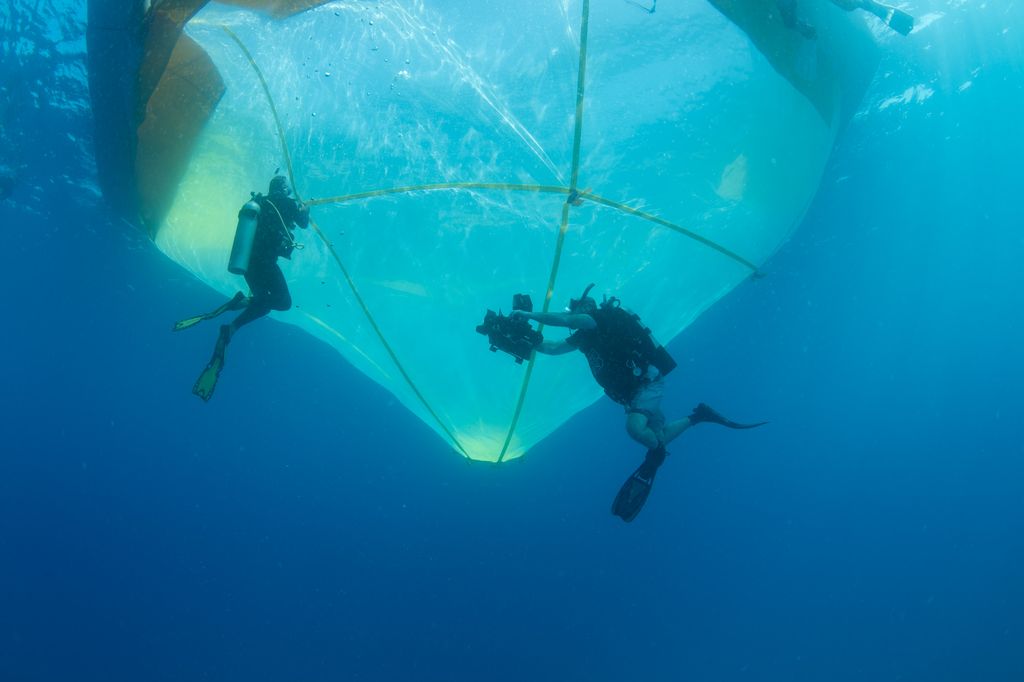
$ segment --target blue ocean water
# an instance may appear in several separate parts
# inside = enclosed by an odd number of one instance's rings
[[[612,495],[642,455],[620,430],[620,408],[602,400],[517,461],[500,467],[466,464],[382,389],[345,364],[336,353],[290,327],[266,320],[237,338],[217,398],[205,405],[188,391],[210,351],[213,333],[170,334],[170,321],[217,305],[221,300],[158,253],[142,235],[112,218],[98,194],[85,66],[84,3],[13,1],[1,9],[0,170],[15,179],[0,212],[6,236],[0,412],[0,679],[9,680],[916,680],[1024,680],[1024,425],[1023,235],[1018,200],[1024,144],[1019,124],[1024,103],[1023,8],[1019,2],[916,2],[905,7],[931,23],[903,42],[891,41],[862,110],[843,134],[806,222],[766,268],[768,277],[742,285],[699,319],[669,348],[682,366],[669,383],[666,410],[681,415],[702,400],[739,419],[771,419],[766,428],[740,434],[702,425],[677,441],[642,515],[629,526],[607,514]]]

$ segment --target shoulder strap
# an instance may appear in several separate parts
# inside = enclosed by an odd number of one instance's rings
[[[277,217],[283,231],[290,243],[294,244],[294,236],[292,231],[283,217],[281,213],[273,201],[269,197],[265,197],[265,203],[270,205],[272,208],[274,213]]]

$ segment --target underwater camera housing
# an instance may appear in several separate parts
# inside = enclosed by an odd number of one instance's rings
[[[532,328],[526,319],[508,316],[487,309],[482,325],[476,327],[477,332],[487,336],[492,353],[500,350],[513,356],[518,365],[529,358],[533,351],[543,340],[541,333]],[[515,294],[513,298],[512,309],[532,312],[533,308],[530,296],[526,294]]]

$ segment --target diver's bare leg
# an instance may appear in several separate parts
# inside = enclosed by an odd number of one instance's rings
[[[689,417],[684,418],[667,424],[662,431],[661,435],[663,443],[667,444],[676,438],[693,425],[693,423]]]
[[[628,434],[631,438],[649,449],[657,448],[660,442],[658,434],[649,427],[647,415],[637,412],[632,412],[627,415],[626,429]]]

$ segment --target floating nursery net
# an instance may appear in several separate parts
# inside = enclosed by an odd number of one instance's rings
[[[252,191],[263,191],[276,167],[291,176],[298,196],[312,204],[313,229],[298,236],[306,247],[282,263],[296,306],[277,318],[299,326],[336,348],[347,360],[390,391],[463,456],[493,462],[515,458],[602,395],[582,357],[546,358],[518,365],[510,357],[488,352],[486,340],[474,331],[487,308],[508,308],[514,292],[531,293],[536,306],[560,310],[591,281],[596,295],[615,294],[667,343],[716,300],[755,272],[797,225],[815,191],[840,122],[846,82],[826,44],[796,45],[782,57],[815,86],[813,97],[793,86],[735,25],[704,2],[673,3],[650,13],[628,1],[417,2],[332,2],[281,20],[246,9],[210,4],[188,23],[185,33],[208,54],[223,81],[223,95],[195,143],[186,171],[155,234],[160,249],[227,296],[245,285],[225,269],[238,209]],[[847,17],[833,7],[821,10],[819,34]],[[547,328],[546,338],[562,338],[566,330]],[[583,200],[579,207],[566,201],[575,190]]]

